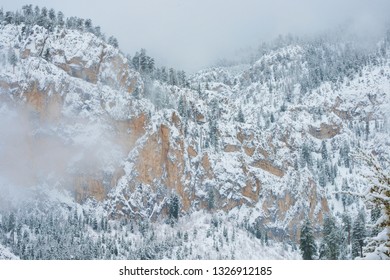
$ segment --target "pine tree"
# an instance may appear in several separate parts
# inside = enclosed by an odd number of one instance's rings
[[[9,232],[14,230],[16,226],[16,217],[14,213],[15,212],[11,212],[8,218],[8,222],[7,229],[6,231]]]
[[[378,219],[374,222],[372,226],[378,234],[368,237],[366,240],[366,244],[363,249],[363,255],[364,257],[380,259],[390,259],[390,176],[388,171],[384,169],[377,159],[373,155],[362,153],[356,157],[360,159],[367,165],[371,172],[371,174],[367,178],[369,182],[369,186],[363,196],[370,207],[374,209],[376,208],[380,209],[380,215],[377,215]],[[390,163],[386,161],[388,165]]]
[[[325,169],[324,167],[325,163],[323,161],[321,164],[320,162],[319,178],[319,184],[321,187],[325,187],[327,182]]]
[[[310,220],[306,219],[303,224],[301,229],[300,236],[300,249],[302,254],[302,258],[305,260],[312,260],[316,254],[317,247],[316,246],[313,233],[313,229],[312,229]]]
[[[86,19],[84,24],[85,26],[85,28],[89,33],[92,29],[92,20],[90,19]]]
[[[64,19],[64,15],[60,10],[57,14],[57,22],[58,26],[62,28],[65,24]]]
[[[240,107],[237,117],[237,121],[243,123],[245,123],[245,120],[244,115],[242,111],[242,108]]]
[[[48,13],[48,16],[50,20],[51,20],[54,24],[56,20],[56,16],[55,11],[53,8],[51,8]]]
[[[168,83],[168,74],[165,67],[161,67],[161,80],[166,83],[167,81]]]
[[[210,111],[209,118],[209,119],[213,120],[217,120],[219,119],[220,111],[219,105],[217,99],[213,98],[210,102],[210,108],[209,113]]]
[[[27,24],[31,24],[33,20],[33,8],[31,4],[29,5],[24,5],[22,8],[23,14],[25,18]]]
[[[153,74],[153,73],[155,69],[155,63],[154,58],[150,57],[148,63],[148,73]]]
[[[146,54],[146,50],[145,49],[141,49],[140,56],[139,55],[140,70],[142,73],[146,73],[149,67],[148,66],[148,58]]]
[[[348,142],[345,141],[345,142],[342,148],[341,149],[340,153],[341,157],[342,158],[344,162],[344,166],[347,168],[351,167],[350,166],[350,157],[349,152],[350,154],[350,148]]]
[[[305,142],[302,146],[301,153],[301,163],[302,167],[306,166],[306,163],[308,167],[311,168],[313,163],[312,162],[311,152],[308,145]]]
[[[295,170],[297,171],[299,169],[298,162],[297,158],[294,158],[294,165],[293,165]]]
[[[4,21],[5,19],[6,24],[10,24],[14,22],[14,13],[13,13],[9,11],[8,10],[5,14]]]
[[[44,58],[46,61],[50,61],[51,56],[50,51],[50,50],[51,49],[47,48],[44,53]]]
[[[275,114],[271,113],[270,118],[271,123],[274,123],[275,120],[274,115]]]
[[[161,69],[157,67],[156,69],[155,67],[154,76],[153,74],[154,79],[162,81],[160,80],[162,80],[161,77]]]
[[[132,64],[135,70],[138,71],[140,70],[140,54],[137,52],[136,52],[132,59]]]
[[[76,16],[76,22],[75,20],[76,25],[75,26],[76,30],[83,31],[84,29],[84,19],[78,18]],[[115,38],[111,36],[111,37],[115,39],[114,41],[116,40]]]
[[[34,16],[36,20],[40,17],[40,10],[39,6],[35,6],[34,9]]]
[[[169,71],[169,84],[172,85],[177,85],[177,79],[175,71],[173,68],[170,68]]]
[[[185,118],[186,116],[186,106],[185,101],[183,95],[180,95],[178,103],[178,112],[181,117]]]
[[[325,141],[322,141],[321,146],[321,152],[322,158],[323,160],[327,160],[328,158],[328,154],[326,145]]]
[[[215,198],[213,189],[210,187],[208,191],[208,195],[207,200],[208,205],[207,205],[209,210],[213,209],[215,205]]]
[[[369,119],[367,118],[365,126],[365,129],[366,141],[368,141],[369,134],[370,132]]]
[[[256,238],[261,240],[262,236],[261,231],[259,227],[260,226],[256,226],[255,233]]]
[[[46,7],[43,7],[41,10],[40,14],[37,18],[37,24],[46,28],[48,24],[48,20],[47,15],[48,12]]]
[[[13,49],[9,49],[8,54],[8,58],[9,62],[13,67],[13,72],[14,74],[16,63],[17,65],[17,57],[15,51]]]
[[[342,192],[341,198],[343,205],[345,211],[346,206],[348,206],[352,204],[353,200],[352,196],[349,194],[347,193],[350,192],[350,188],[348,184],[348,182],[346,178],[344,178],[343,181],[341,188]]]
[[[363,252],[364,240],[366,236],[365,225],[365,221],[363,213],[359,213],[358,217],[356,219],[353,224],[352,231],[352,257],[354,258],[359,257],[363,257]]]
[[[108,38],[108,42],[107,43],[111,45],[115,48],[118,48],[119,46],[118,41],[115,37],[111,36]]]
[[[211,120],[210,125],[209,137],[210,139],[210,145],[217,149],[218,145],[218,133],[217,122],[215,120]]]
[[[347,211],[342,214],[342,224],[341,243],[341,249],[340,258],[342,259],[346,259],[350,258],[350,246],[351,240],[352,222],[351,218]]]
[[[139,89],[140,88],[136,87],[133,92],[132,94],[134,97],[134,98],[138,100],[139,98],[140,100],[140,96]]]
[[[95,232],[98,228],[98,222],[96,217],[94,217],[92,221],[92,227],[94,231],[95,229]]]
[[[177,73],[178,83],[181,87],[185,87],[186,85],[186,76],[185,71],[178,71]]]
[[[179,217],[179,199],[177,195],[172,195],[169,202],[169,216],[171,220],[177,220]]]
[[[340,235],[337,227],[335,218],[329,215],[326,215],[324,219],[323,230],[323,236],[324,252],[325,259],[336,260],[339,258],[340,252]]]
[[[202,94],[200,83],[198,83],[197,91],[200,97]]]

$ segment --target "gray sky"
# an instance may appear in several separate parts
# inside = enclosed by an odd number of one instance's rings
[[[356,22],[359,30],[370,34],[386,21],[390,10],[390,0],[384,0],[203,0],[113,0],[109,1],[97,0],[82,1],[78,0],[34,0],[28,1],[2,0],[0,5],[6,10],[13,10],[20,9],[24,4],[29,3],[63,11],[66,16],[78,16],[84,18],[91,18],[95,25],[100,25],[105,35],[113,35],[118,38],[121,49],[127,53],[133,54],[142,47],[146,49],[148,54],[156,58],[157,64],[171,66],[191,72],[205,67],[218,58],[227,56],[237,49],[250,46],[255,47],[261,42],[269,40],[280,34],[290,33],[295,34],[307,34],[331,28],[347,21]]]

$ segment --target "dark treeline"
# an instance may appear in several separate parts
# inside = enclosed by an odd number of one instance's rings
[[[141,49],[140,51],[135,53],[133,57],[127,56],[128,60],[130,63],[130,67],[142,74],[146,78],[154,80],[158,80],[164,83],[174,86],[185,87],[189,87],[189,83],[185,71],[181,70],[176,70],[173,68],[168,68],[164,66],[160,67],[155,67],[155,59],[147,55],[145,49]]]
[[[28,30],[35,25],[45,27],[49,32],[53,31],[55,27],[71,29],[92,33],[106,41],[105,35],[101,32],[101,28],[98,26],[94,26],[91,19],[84,19],[76,17],[65,17],[63,12],[60,11],[56,12],[53,8],[49,9],[45,7],[41,7],[31,5],[24,5],[21,11],[6,11],[5,13],[1,7],[0,12],[0,22],[3,24],[12,24],[19,25],[24,24]],[[111,36],[107,40],[108,43],[118,47],[118,43],[117,39]]]
[[[171,236],[166,236],[161,240],[157,240],[154,229],[147,219],[129,220],[131,219],[110,220],[105,214],[99,215],[95,212],[79,211],[75,209],[65,209],[54,206],[23,207],[23,209],[14,209],[6,211],[0,211],[0,243],[6,246],[14,254],[22,259],[80,259],[84,260],[93,259],[160,259],[166,257],[171,257],[173,247],[180,245],[181,240]],[[173,200],[169,206],[169,217],[166,222],[174,226],[178,218],[178,204]],[[135,242],[141,240],[141,243]]]
[[[110,219],[103,213],[99,214],[93,211],[80,210],[70,207],[63,208],[56,206],[38,205],[26,207],[22,209],[0,210],[0,243],[10,250],[15,256],[25,260],[34,260],[75,259],[79,260],[102,259],[138,259],[142,260],[153,259],[207,259],[210,255],[219,254],[222,248],[226,247],[230,248],[228,255],[220,255],[220,258],[234,259],[236,244],[239,240],[237,233],[238,229],[247,231],[251,239],[256,238],[264,245],[269,246],[273,241],[268,239],[267,232],[249,225],[248,221],[237,222],[234,228],[227,228],[220,217],[213,215],[205,232],[198,231],[197,227],[183,229],[177,226],[177,222],[180,217],[179,212],[179,199],[174,195],[168,200],[168,216],[165,221],[171,230],[158,233],[157,227],[147,219]],[[208,253],[200,255],[198,250],[194,248],[199,241],[199,235],[205,235],[206,239],[212,240],[212,247],[208,248]]]

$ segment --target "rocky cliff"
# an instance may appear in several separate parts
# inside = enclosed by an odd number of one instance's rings
[[[195,74],[189,79],[189,87],[179,87],[145,77],[130,67],[127,58],[117,49],[90,33],[58,28],[51,32],[37,25],[26,33],[22,26],[1,25],[0,52],[5,59],[11,50],[16,52],[17,62],[14,66],[4,60],[0,75],[0,96],[3,106],[22,106],[28,113],[26,123],[30,151],[47,149],[52,153],[62,152],[70,155],[51,158],[61,171],[56,173],[58,183],[52,186],[70,191],[77,202],[94,201],[103,207],[112,218],[129,218],[163,220],[168,216],[170,197],[178,196],[181,216],[204,210],[212,213],[222,211],[229,216],[248,221],[250,225],[265,231],[275,238],[298,240],[300,220],[309,216],[319,229],[326,213],[341,213],[345,207],[339,193],[345,179],[350,189],[358,191],[367,183],[357,175],[364,169],[350,155],[351,151],[363,146],[378,153],[388,150],[388,112],[390,96],[390,70],[387,57],[380,63],[361,66],[358,74],[345,81],[323,83],[307,93],[296,80],[310,70],[302,47],[293,44],[269,51],[252,65],[242,65],[239,71],[233,67],[208,69]],[[34,176],[34,180],[28,180],[25,187],[54,181],[47,173]],[[37,153],[31,152],[28,164],[41,160]],[[168,100],[162,107],[156,95]],[[346,205],[353,211],[358,205]]]

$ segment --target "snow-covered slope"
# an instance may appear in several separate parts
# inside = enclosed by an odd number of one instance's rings
[[[367,180],[362,175],[366,167],[352,156],[361,148],[388,158],[389,145],[390,71],[389,56],[376,54],[374,59],[361,56],[343,58],[346,65],[338,65],[339,56],[349,52],[344,47],[332,45],[322,47],[293,43],[268,51],[253,64],[203,70],[189,78],[189,87],[179,87],[142,75],[130,67],[128,59],[117,49],[91,33],[57,27],[51,32],[41,26],[8,25],[0,25],[0,55],[3,65],[0,71],[1,114],[8,117],[10,110],[17,113],[0,123],[2,129],[12,132],[15,137],[3,137],[1,144],[6,148],[13,147],[8,156],[15,162],[1,174],[4,189],[33,187],[66,197],[58,200],[64,208],[87,209],[94,216],[103,216],[118,220],[151,221],[155,227],[166,228],[166,235],[156,239],[161,240],[174,233],[165,223],[176,207],[179,229],[193,231],[192,222],[200,223],[212,215],[220,216],[229,232],[236,226],[240,240],[223,252],[214,237],[212,254],[196,249],[189,258],[229,258],[232,254],[237,258],[298,258],[297,252],[289,252],[298,240],[301,221],[307,216],[313,221],[316,235],[320,237],[324,216],[331,213],[341,221],[344,212],[355,214],[364,207],[361,200],[349,197],[346,192],[359,192],[367,186]],[[282,242],[262,255],[237,250],[258,246],[265,237]],[[210,220],[194,240],[192,246],[209,232]],[[327,59],[322,68],[315,66],[323,59]],[[26,139],[15,143],[14,138]],[[15,63],[10,59],[14,53]]]
[[[18,257],[13,254],[6,248],[4,248],[0,243],[0,259],[3,260],[15,260],[19,259]]]

